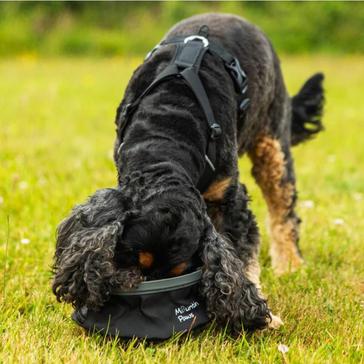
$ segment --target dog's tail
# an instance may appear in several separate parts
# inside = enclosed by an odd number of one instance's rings
[[[291,144],[296,145],[302,142],[309,140],[322,130],[324,129],[321,119],[322,118],[324,101],[324,92],[323,85],[324,75],[321,73],[317,73],[307,80],[298,93],[298,94],[292,97],[292,112],[291,135]]]

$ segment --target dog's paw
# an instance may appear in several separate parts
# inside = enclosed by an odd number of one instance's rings
[[[299,270],[304,264],[304,260],[300,257],[297,255],[298,256],[279,257],[279,259],[273,259],[273,256],[272,259],[272,267],[275,274],[275,275],[280,276],[289,273],[293,273]]]
[[[268,329],[274,329],[276,330],[280,328],[284,324],[280,317],[272,314],[273,313],[270,313],[271,319],[272,320],[268,322]]]

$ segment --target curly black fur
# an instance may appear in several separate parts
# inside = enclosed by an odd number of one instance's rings
[[[242,327],[248,330],[264,328],[269,320],[270,316],[269,310],[266,302],[259,294],[257,289],[254,284],[247,279],[244,274],[244,261],[237,256],[236,250],[226,237],[216,232],[211,225],[207,228],[208,232],[204,241],[204,246],[202,254],[202,258],[204,265],[201,292],[205,298],[207,303],[207,309],[218,324],[225,325],[229,323],[230,327],[234,333],[239,333]]]
[[[55,275],[53,283],[53,291],[58,300],[63,300],[77,307],[85,305],[98,309],[107,301],[113,288],[119,286],[133,287],[142,281],[141,272],[136,267],[126,270],[119,270],[114,261],[115,250],[122,233],[126,216],[123,209],[123,199],[120,191],[113,189],[104,189],[96,192],[94,196],[86,203],[75,207],[71,215],[59,225],[54,268]]]
[[[250,109],[242,119],[237,112],[237,96],[231,77],[220,60],[209,53],[204,57],[201,68],[201,76],[216,117],[222,128],[222,137],[217,141],[216,180],[231,178],[231,184],[221,201],[207,203],[195,187],[204,169],[205,162],[204,155],[209,137],[205,117],[193,94],[183,81],[177,78],[163,83],[144,97],[130,119],[124,135],[122,149],[120,136],[121,124],[120,111],[116,117],[117,131],[114,156],[118,174],[118,188],[99,191],[85,203],[76,207],[68,218],[59,225],[55,258],[53,290],[58,299],[71,303],[77,307],[85,305],[93,309],[101,307],[115,287],[129,287],[137,285],[141,280],[169,276],[176,265],[183,264],[185,272],[203,264],[202,292],[209,312],[222,326],[228,323],[235,333],[243,328],[252,329],[266,327],[270,316],[266,301],[260,295],[255,285],[246,277],[245,270],[259,246],[258,231],[254,217],[248,208],[246,188],[238,183],[238,156],[252,148],[258,135],[264,131],[282,140],[290,140],[291,109],[291,101],[285,89],[277,58],[269,42],[259,29],[240,18],[221,14],[206,14],[188,19],[176,25],[165,37],[196,33],[204,23],[209,26],[209,39],[218,42],[238,58],[249,79]],[[169,45],[160,49],[134,72],[120,107],[134,100],[172,59],[175,47]],[[216,204],[217,220],[221,220],[221,227],[215,229],[211,221],[211,204]],[[152,256],[150,266],[142,266],[139,255],[146,251]]]

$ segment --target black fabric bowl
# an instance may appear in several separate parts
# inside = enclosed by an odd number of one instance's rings
[[[177,277],[153,281],[142,282],[135,290],[114,292],[109,301],[104,305],[100,311],[93,311],[84,307],[74,312],[71,318],[88,331],[98,332],[104,335],[126,338],[159,339],[166,339],[177,333],[184,333],[208,323],[209,319],[205,310],[205,306],[198,293],[202,272],[198,271]]]

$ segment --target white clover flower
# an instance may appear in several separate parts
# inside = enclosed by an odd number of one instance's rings
[[[359,193],[357,193],[357,192],[353,194],[353,196],[354,200],[359,201],[363,200],[363,194]]]
[[[315,205],[314,201],[310,200],[305,200],[301,202],[301,206],[305,208],[310,209],[314,207]]]
[[[340,218],[335,218],[333,221],[334,225],[339,225],[341,226],[345,224],[344,220]]]
[[[289,350],[288,346],[287,346],[283,344],[279,344],[278,347],[278,351],[279,351],[284,354],[288,352]]]
[[[18,189],[25,190],[28,188],[28,182],[24,181],[20,181],[18,187],[20,188]]]

